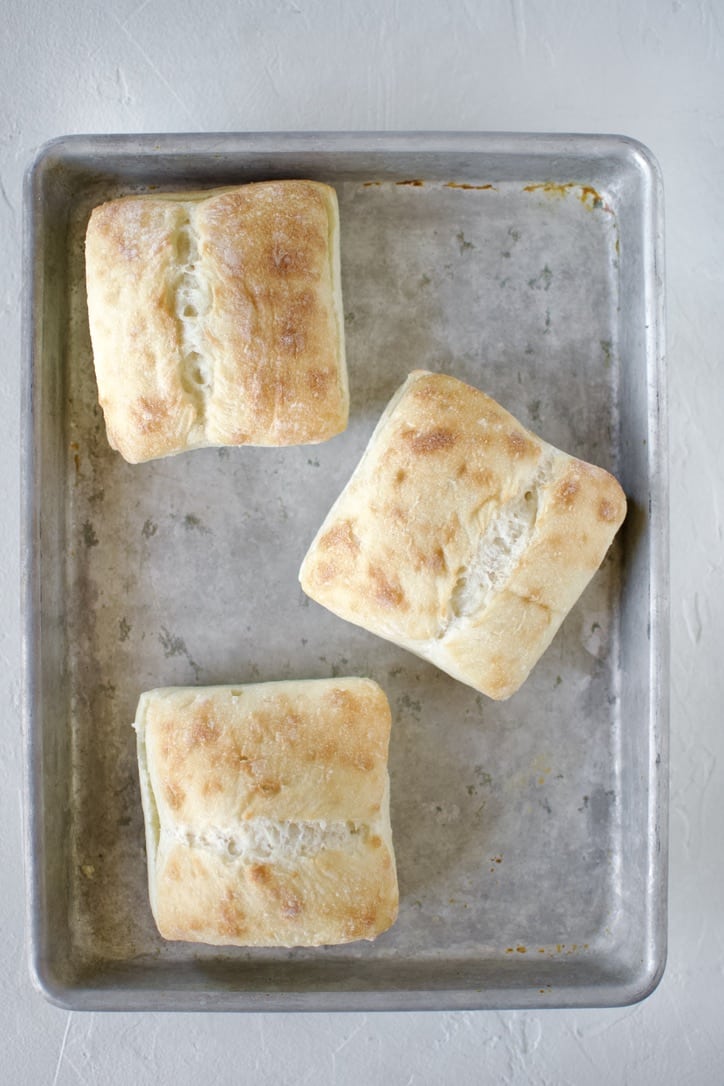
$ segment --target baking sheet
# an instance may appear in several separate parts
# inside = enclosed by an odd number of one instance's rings
[[[614,137],[314,136],[77,137],[46,147],[27,178],[28,380],[26,399],[26,703],[29,905],[32,969],[38,985],[55,1002],[78,1008],[371,1009],[602,1005],[638,1000],[654,986],[664,965],[666,934],[666,554],[660,178],[652,158],[640,145]],[[307,599],[297,584],[298,566],[323,517],[350,475],[388,398],[414,367],[449,372],[483,389],[549,442],[617,473],[630,499],[627,522],[598,574],[523,689],[506,703],[494,703],[394,646],[341,621]],[[128,466],[107,445],[94,380],[85,307],[83,237],[92,206],[124,192],[221,184],[277,176],[309,176],[335,184],[340,199],[344,304],[352,405],[348,432],[323,445],[284,449],[203,450],[144,465]],[[390,757],[392,818],[401,894],[399,921],[374,943],[315,950],[250,950],[164,943],[156,933],[147,900],[144,845],[132,722],[139,692],[160,685],[261,681],[348,674],[371,675],[386,689],[394,713]]]

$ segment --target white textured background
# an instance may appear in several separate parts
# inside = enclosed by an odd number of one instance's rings
[[[0,1082],[42,1084],[328,1083],[361,1084],[469,1083],[572,1084],[724,1084],[724,727],[720,713],[724,698],[724,423],[724,3],[713,0],[520,0],[428,2],[424,0],[255,0],[141,0],[68,0],[64,3],[4,0],[0,6],[0,302],[5,345],[0,366],[0,475],[6,523],[0,542],[0,954]],[[21,178],[36,149],[49,138],[70,132],[445,129],[618,132],[638,137],[651,147],[662,165],[666,190],[672,543],[672,708],[670,946],[668,969],[657,992],[639,1006],[617,1010],[400,1014],[207,1015],[69,1014],[47,1005],[29,986],[23,942],[18,564]]]

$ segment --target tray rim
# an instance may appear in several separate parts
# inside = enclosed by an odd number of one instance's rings
[[[663,178],[657,160],[646,145],[627,135],[584,133],[437,131],[278,132],[75,134],[55,137],[40,147],[26,170],[23,188],[22,252],[25,289],[22,308],[21,443],[21,525],[22,681],[21,705],[24,760],[23,844],[26,890],[25,932],[29,969],[34,988],[52,1003],[65,1009],[134,1010],[459,1010],[508,1008],[622,1006],[638,1002],[654,992],[665,970],[667,947],[669,687],[669,606],[668,453],[665,339],[664,234]],[[35,548],[38,513],[36,435],[42,419],[38,418],[34,375],[38,345],[36,305],[43,286],[38,215],[42,213],[37,192],[46,171],[55,164],[77,160],[86,154],[104,153],[111,162],[121,155],[209,156],[224,152],[242,155],[246,152],[334,154],[383,152],[433,154],[460,152],[564,158],[589,155],[634,160],[648,196],[644,221],[644,345],[650,426],[648,455],[649,515],[652,528],[650,554],[649,729],[650,736],[648,829],[651,842],[646,880],[650,906],[647,917],[653,951],[637,974],[625,983],[604,988],[592,986],[558,987],[555,1003],[533,1001],[530,988],[464,988],[312,990],[265,993],[246,990],[184,991],[161,994],[155,989],[87,985],[60,980],[42,954],[44,873],[39,862],[43,815],[38,798],[38,768],[42,745],[37,661],[41,645],[39,615],[40,558]],[[496,993],[492,1002],[484,998],[486,991]]]

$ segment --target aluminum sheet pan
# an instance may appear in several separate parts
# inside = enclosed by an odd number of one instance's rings
[[[39,989],[62,1006],[85,1009],[362,1009],[525,1007],[620,1004],[640,999],[654,987],[663,969],[666,942],[667,618],[667,516],[663,370],[662,200],[659,170],[645,147],[620,137],[453,134],[264,135],[73,137],[48,144],[29,171],[26,190],[27,340],[24,437],[28,896],[31,969]],[[387,400],[412,368],[447,371],[487,391],[548,441],[616,472],[630,500],[629,516],[607,560],[524,688],[506,703],[494,703],[403,651],[336,618],[304,597],[297,583],[298,566],[323,516],[348,478]],[[96,394],[86,315],[83,238],[91,207],[122,193],[298,176],[330,181],[340,195],[345,316],[352,400],[349,431],[325,445],[284,449],[210,449],[136,467],[108,448]],[[347,674],[372,676],[386,689],[394,712],[391,751],[392,817],[401,891],[400,920],[374,943],[315,950],[244,950],[164,943],[156,933],[147,900],[145,858],[132,721],[139,692],[158,685],[239,682]]]

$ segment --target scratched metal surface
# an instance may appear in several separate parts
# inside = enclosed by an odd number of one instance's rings
[[[602,1005],[639,999],[654,984],[665,958],[665,825],[666,709],[658,679],[664,660],[662,480],[652,459],[660,438],[657,361],[656,172],[639,148],[614,139],[481,137],[276,140],[228,137],[66,141],[45,155],[30,180],[30,243],[35,260],[32,494],[28,495],[28,695],[32,952],[37,982],[49,997],[68,1006],[110,1008],[360,1008]],[[96,396],[85,309],[83,238],[90,208],[104,199],[153,184],[177,187],[283,175],[312,175],[336,183],[340,197],[345,318],[352,402],[349,430],[326,445],[284,449],[203,450],[140,466],[128,466],[108,447]],[[320,521],[346,481],[390,395],[412,368],[449,372],[487,391],[545,439],[620,475],[632,512],[608,558],[528,682],[508,703],[495,704],[403,651],[333,617],[303,596],[296,571]],[[253,681],[346,674],[370,675],[386,689],[394,712],[390,759],[393,827],[401,892],[400,919],[377,943],[316,950],[254,951],[163,943],[149,913],[132,718],[140,691],[159,685]]]

